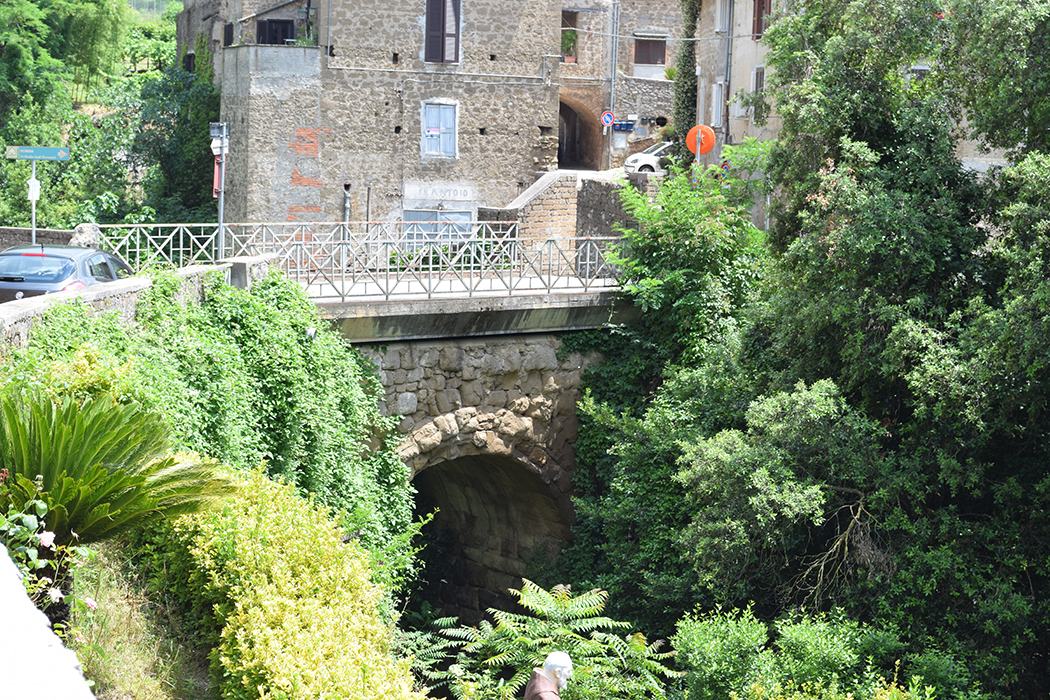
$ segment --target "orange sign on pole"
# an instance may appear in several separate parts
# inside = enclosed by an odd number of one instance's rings
[[[687,146],[692,153],[699,155],[707,154],[714,147],[715,141],[715,134],[712,128],[706,125],[696,125],[688,133],[686,139]]]

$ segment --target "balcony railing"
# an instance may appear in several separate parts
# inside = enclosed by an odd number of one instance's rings
[[[277,255],[286,276],[302,285],[313,299],[333,301],[403,298],[448,298],[618,289],[617,271],[609,255],[619,244],[619,238],[519,238],[515,222],[360,222],[350,223],[229,224],[224,227],[225,254],[218,254],[216,226],[194,224],[102,226],[102,247],[124,257],[136,270],[155,261],[180,266],[209,263],[232,256]]]

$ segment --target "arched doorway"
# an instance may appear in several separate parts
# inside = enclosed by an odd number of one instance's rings
[[[600,125],[595,117],[583,106],[561,98],[559,110],[559,139],[558,162],[560,169],[572,169],[595,170],[599,167],[602,143]]]
[[[550,556],[558,543],[569,539],[570,530],[563,511],[551,490],[539,477],[511,458],[497,455],[471,455],[443,462],[426,469],[415,476],[413,483],[417,490],[417,512],[423,514],[437,508],[439,512],[423,532],[427,547],[421,555],[426,567],[422,595],[426,600],[439,604],[444,614],[458,616],[463,623],[474,624],[481,619],[488,608],[513,609],[514,601],[506,589],[518,589],[530,563]]]

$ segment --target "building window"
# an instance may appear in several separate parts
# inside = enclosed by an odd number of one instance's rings
[[[295,24],[294,20],[285,20],[274,19],[270,20],[257,20],[256,33],[256,44],[275,44],[280,45],[294,43],[295,39]]]
[[[719,0],[716,32],[728,32],[730,29],[730,19],[732,4],[732,0]]]
[[[563,62],[576,62],[577,57],[578,39],[577,23],[578,21],[578,13],[573,11],[562,11],[561,33],[561,53]]]
[[[405,239],[411,243],[413,248],[429,242],[446,243],[471,236],[472,211],[424,210],[404,210]]]
[[[724,111],[725,103],[725,83],[719,82],[712,85],[712,95],[711,110],[712,108],[710,123],[711,127],[719,127],[723,126]]]
[[[753,39],[757,40],[761,38],[767,23],[768,16],[771,12],[772,0],[753,0]]]
[[[186,53],[183,57],[183,70],[189,72],[195,72],[195,53]]]
[[[764,91],[764,66],[756,66],[752,75],[752,92],[760,96]]]
[[[453,104],[443,104],[425,103],[423,107],[423,125],[422,152],[424,156],[456,157],[457,153],[456,113],[457,107]]]
[[[652,39],[635,39],[635,63],[646,65],[663,65],[665,62],[665,53],[666,41],[662,39],[658,40]]]
[[[459,50],[460,0],[427,0],[426,13],[425,61],[436,63],[454,63],[458,61]]]

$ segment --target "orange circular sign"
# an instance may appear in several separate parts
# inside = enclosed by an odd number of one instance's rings
[[[700,155],[708,153],[714,147],[715,141],[715,134],[712,128],[706,125],[696,125],[688,133],[686,139],[687,146],[692,153]],[[699,139],[699,152],[697,146],[698,137]]]

